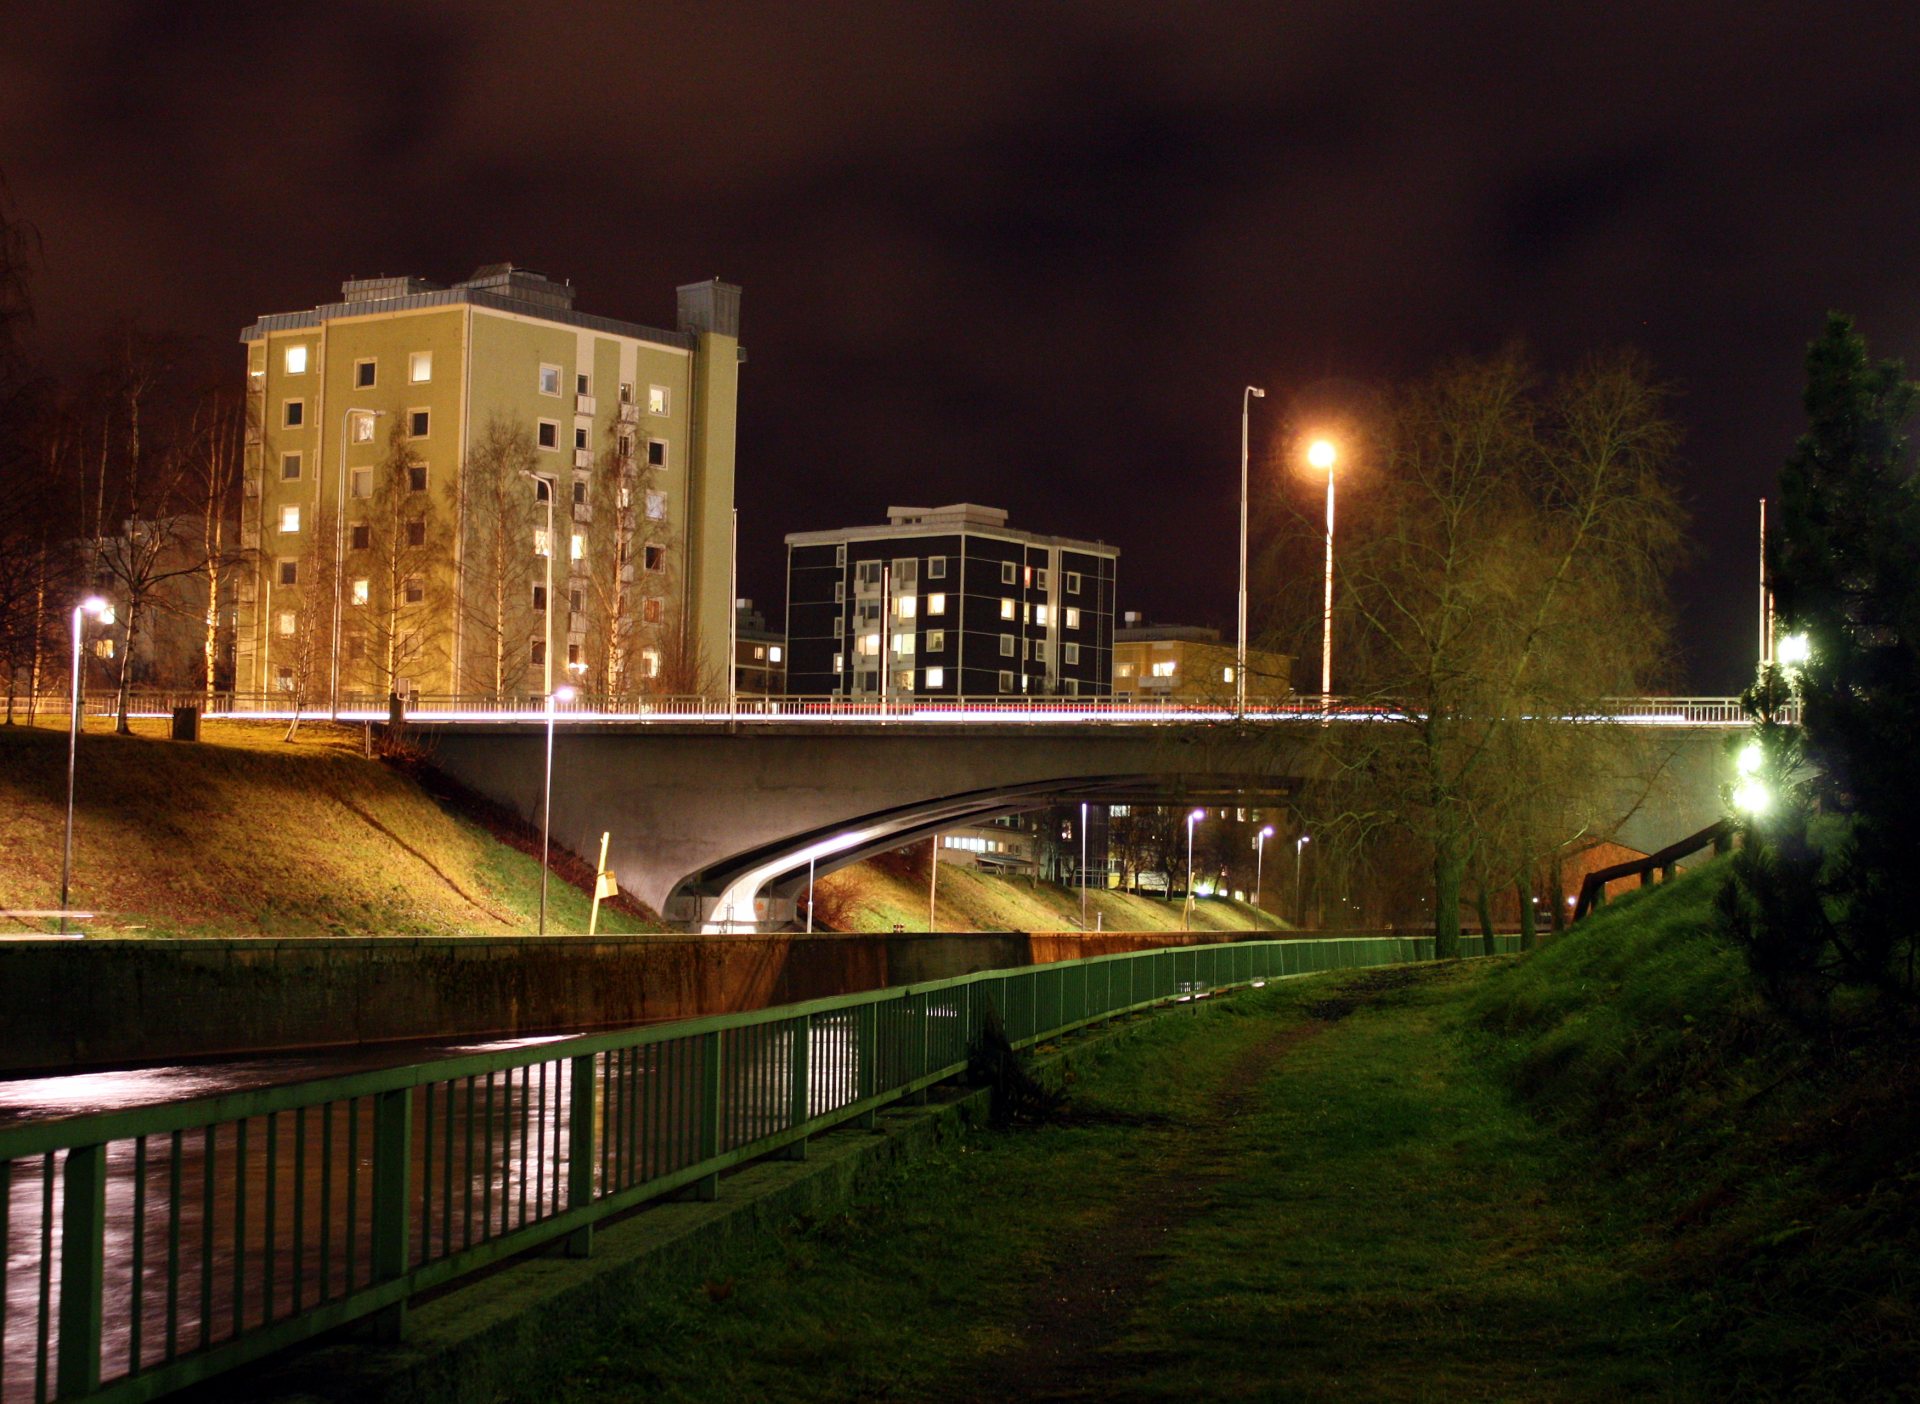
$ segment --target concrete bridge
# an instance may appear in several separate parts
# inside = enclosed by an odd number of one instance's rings
[[[809,877],[945,829],[1060,801],[1275,804],[1311,779],[1317,727],[1382,724],[1378,711],[1273,710],[1256,716],[1209,710],[1119,716],[1110,705],[1063,702],[970,712],[954,708],[784,714],[762,710],[648,715],[560,714],[554,727],[552,829],[555,843],[582,855],[596,853],[600,832],[612,833],[609,862],[622,887],[669,919],[715,930],[742,930],[789,921]],[[1743,719],[1731,699],[1641,699],[1613,715],[1645,730],[1661,775],[1617,837],[1629,846],[1648,852],[1719,817],[1725,734]],[[549,729],[541,712],[424,714],[410,720],[444,772],[531,821],[538,821]]]

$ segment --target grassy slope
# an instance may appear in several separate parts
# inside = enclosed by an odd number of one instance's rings
[[[1077,889],[985,875],[954,864],[942,864],[938,885],[938,928],[943,931],[1066,931],[1080,926],[1080,895]],[[819,880],[816,899],[822,919],[838,930],[886,932],[897,923],[909,931],[924,930],[927,922],[927,876],[922,852],[917,859],[893,854],[844,868]],[[1098,915],[1103,929],[1110,931],[1160,931],[1181,929],[1181,905],[1126,893],[1088,890],[1088,924]],[[1243,903],[1220,899],[1198,902],[1193,918],[1193,930],[1221,931],[1283,928],[1277,918]]]
[[[1887,1398],[1920,1395],[1914,1274],[1919,1176],[1911,1039],[1874,1038],[1863,1024],[1814,1040],[1779,1025],[1754,999],[1739,959],[1707,932],[1712,871],[1623,902],[1532,958],[1423,969],[1397,987],[1393,972],[1317,977],[1152,1019],[1080,1080],[1069,1116],[1034,1130],[974,1136],[842,1216],[793,1224],[698,1276],[663,1263],[657,1283],[587,1350],[558,1350],[538,1397],[563,1399],[1128,1398]]]
[[[524,933],[536,925],[539,863],[436,804],[405,776],[359,755],[356,736],[318,725],[304,728],[296,745],[282,744],[280,726],[209,723],[198,746],[162,740],[163,723],[137,725],[138,736],[118,737],[98,723],[81,740],[77,783],[73,901],[102,915],[88,930],[166,935],[312,935]],[[46,909],[57,905],[66,754],[64,730],[0,727],[0,908]],[[585,931],[590,899],[566,882],[550,884],[549,930]],[[602,910],[601,930],[637,930],[635,918]]]

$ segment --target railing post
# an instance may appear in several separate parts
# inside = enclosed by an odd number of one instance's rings
[[[568,1140],[567,1207],[572,1211],[590,1206],[594,1196],[594,1152],[596,1109],[595,1055],[587,1054],[571,1058]],[[565,1251],[567,1257],[584,1258],[591,1255],[594,1227],[588,1223],[568,1236]]]
[[[810,1061],[812,1018],[810,1014],[802,1014],[793,1021],[790,1042],[789,1073],[789,1110],[790,1126],[798,1127],[810,1120]],[[783,1148],[783,1159],[802,1160],[807,1158],[808,1140],[804,1135]]]
[[[374,1099],[370,1267],[374,1284],[396,1280],[407,1274],[409,1251],[409,1196],[411,1161],[411,1087],[380,1092]],[[381,1341],[399,1341],[404,1329],[406,1304],[403,1299],[381,1309],[366,1323],[369,1333]]]
[[[722,1036],[718,1030],[702,1035],[702,1092],[699,1137],[699,1157],[703,1162],[718,1156],[720,1145],[722,1072]],[[716,1170],[693,1183],[692,1194],[697,1200],[710,1201],[717,1198],[718,1175]]]
[[[855,1008],[856,1044],[856,1101],[864,1101],[877,1094],[877,1043],[878,1005],[871,1000]],[[875,1111],[870,1108],[856,1115],[855,1124],[859,1129],[874,1130],[877,1124]]]
[[[79,1398],[93,1392],[99,1387],[103,1310],[106,1148],[103,1144],[73,1148],[67,1154],[64,1169],[61,1227],[57,1399]]]

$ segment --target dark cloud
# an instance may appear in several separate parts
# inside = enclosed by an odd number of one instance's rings
[[[1240,386],[1267,384],[1254,450],[1265,505],[1301,488],[1279,459],[1289,423],[1451,354],[1524,339],[1550,368],[1620,343],[1640,345],[1681,387],[1700,557],[1680,583],[1693,686],[1736,689],[1750,657],[1752,510],[1796,433],[1800,349],[1829,305],[1855,310],[1881,350],[1920,359],[1915,49],[1920,10],[1783,4],[872,4],[759,3],[602,6],[96,4],[13,9],[0,19],[0,166],[46,240],[41,346],[57,364],[76,365],[118,311],[226,341],[254,314],[317,303],[347,275],[410,271],[447,279],[505,257],[574,278],[587,307],[650,322],[670,321],[673,284],[716,274],[744,283],[747,344],[740,468],[745,588],[778,599],[785,531],[875,517],[890,501],[972,498],[1008,506],[1024,524],[1119,542],[1124,603],[1160,616],[1230,622]]]

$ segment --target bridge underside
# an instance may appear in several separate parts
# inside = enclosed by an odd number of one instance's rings
[[[812,861],[816,875],[938,831],[1056,802],[1274,801],[1304,780],[1310,747],[1291,737],[1229,724],[1146,727],[1035,726],[985,735],[903,723],[832,729],[759,727],[738,732],[613,723],[560,731],[554,750],[552,829],[555,843],[579,854],[596,854],[601,832],[610,833],[609,863],[623,888],[673,921],[728,931],[785,923]],[[422,727],[436,766],[479,793],[537,821],[545,758],[545,731],[540,726]]]

